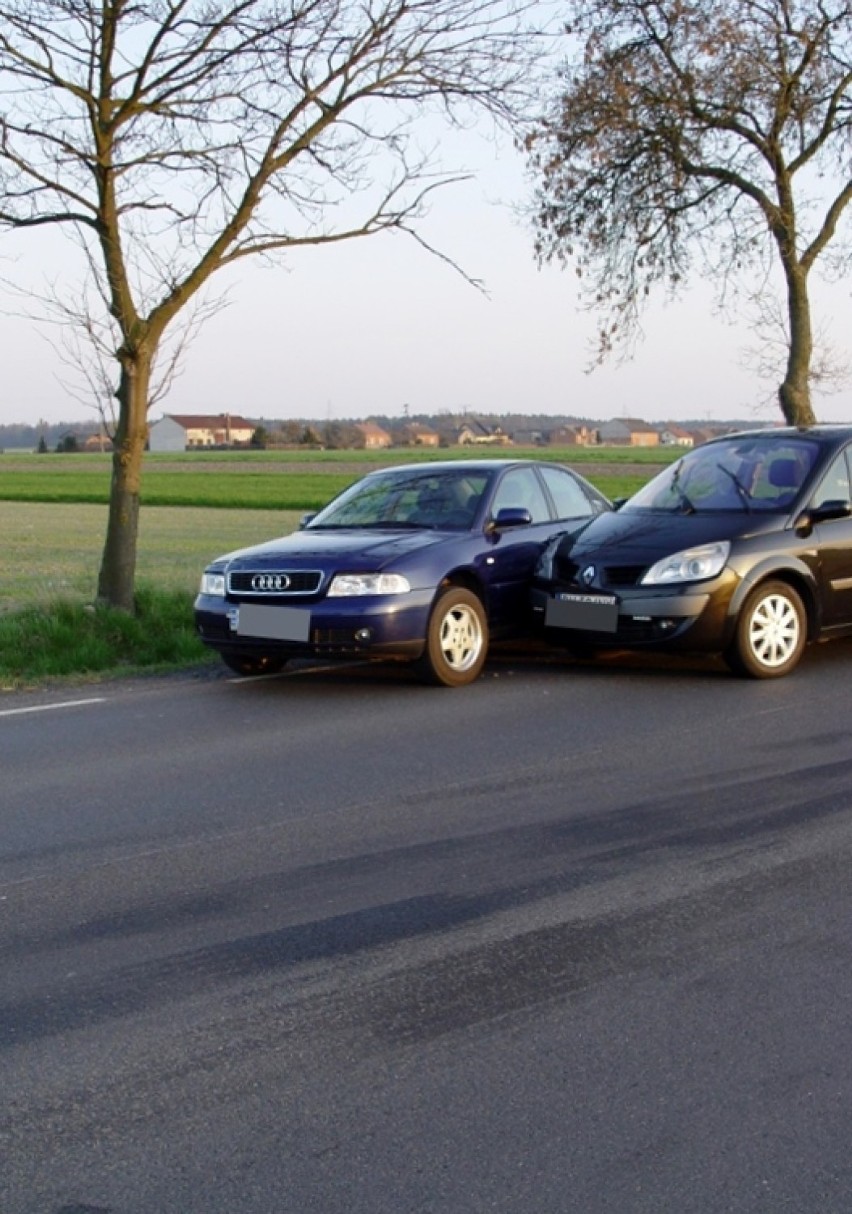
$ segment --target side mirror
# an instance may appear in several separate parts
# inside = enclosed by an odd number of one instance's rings
[[[816,507],[805,509],[796,520],[795,529],[799,534],[805,535],[809,534],[813,526],[820,523],[852,517],[852,502],[839,499],[831,499]]]
[[[839,499],[831,499],[808,511],[811,522],[815,523],[852,517],[852,502]]]
[[[299,520],[298,527],[300,530],[306,528],[317,515],[318,512],[309,512],[302,515]]]
[[[528,508],[517,507],[506,507],[499,510],[496,516],[489,522],[489,530],[501,530],[527,526],[532,523],[532,515]]]
[[[620,497],[613,499],[612,504],[614,510],[616,511],[620,510],[625,503],[629,500],[627,497]]]

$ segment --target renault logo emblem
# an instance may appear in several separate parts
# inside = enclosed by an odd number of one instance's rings
[[[592,585],[594,581],[596,573],[596,569],[594,565],[589,565],[582,570],[581,579],[584,585],[588,587]]]
[[[251,586],[254,591],[261,592],[268,592],[283,591],[289,588],[291,579],[287,574],[281,573],[258,573],[253,575],[251,582]]]

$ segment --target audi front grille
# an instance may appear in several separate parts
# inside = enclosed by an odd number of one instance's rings
[[[241,570],[228,573],[228,593],[238,597],[276,597],[313,594],[318,591],[322,582],[322,572],[318,570],[298,570],[292,571],[263,569],[265,570]]]

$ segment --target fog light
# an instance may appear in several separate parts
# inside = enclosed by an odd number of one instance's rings
[[[369,643],[372,638],[372,631],[368,628],[362,628],[355,632],[355,640],[359,643]]]

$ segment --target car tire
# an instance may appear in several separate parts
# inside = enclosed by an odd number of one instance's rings
[[[286,659],[270,655],[260,654],[240,654],[224,653],[220,655],[225,665],[235,673],[246,677],[277,673],[286,665]]]
[[[471,683],[479,676],[487,655],[489,639],[487,618],[482,601],[475,593],[463,587],[451,586],[440,593],[436,599],[428,623],[424,653],[415,664],[415,670],[422,681],[435,685],[457,687]]]
[[[769,581],[758,586],[747,599],[738,617],[734,639],[726,657],[729,665],[737,674],[754,678],[775,678],[784,676],[793,670],[801,658],[807,640],[807,616],[801,597],[795,589],[785,582]]]

